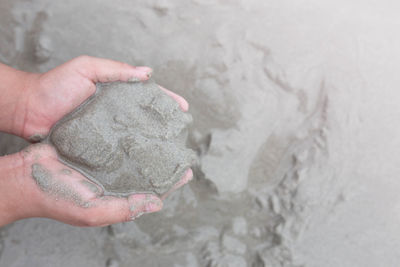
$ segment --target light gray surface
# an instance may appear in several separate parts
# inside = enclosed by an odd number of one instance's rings
[[[3,230],[3,246],[0,266],[105,266],[108,261],[124,266],[265,266],[356,267],[397,266],[400,261],[400,211],[400,156],[399,102],[400,66],[399,5],[397,1],[292,0],[196,0],[100,1],[0,0],[0,60],[19,68],[31,71],[45,71],[81,54],[106,57],[137,65],[148,65],[154,68],[158,83],[182,95],[189,101],[194,120],[189,136],[190,143],[200,156],[194,181],[167,199],[162,212],[140,217],[136,222],[116,225],[105,229],[84,229],[69,227],[53,221],[36,219],[17,222]],[[52,55],[46,60],[39,60],[35,54],[41,35],[48,39],[45,56]],[[2,138],[0,144],[12,142]]]
[[[194,152],[186,148],[187,128],[192,119],[191,115],[182,111],[176,101],[162,91],[153,80],[148,82],[110,83],[98,83],[95,95],[70,114],[66,116],[54,126],[48,140],[56,149],[62,161],[79,171],[93,181],[99,183],[105,190],[106,194],[126,195],[135,192],[139,193],[152,192],[162,195],[169,191],[181,178],[195,160]]]

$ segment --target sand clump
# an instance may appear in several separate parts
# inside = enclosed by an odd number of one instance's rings
[[[88,208],[92,205],[88,202],[84,201],[80,194],[72,187],[66,184],[55,179],[52,173],[42,165],[38,163],[34,163],[31,167],[32,171],[31,173],[33,178],[38,186],[42,191],[55,197],[56,200],[63,199],[68,201],[72,201],[77,206],[85,208]],[[65,169],[61,171],[64,172],[71,170]]]
[[[96,93],[79,107],[59,121],[53,128],[49,136],[45,141],[53,145],[56,149],[62,162],[81,173],[104,188],[106,194],[124,195],[136,192],[151,192],[161,195],[165,193],[182,178],[194,159],[193,151],[186,148],[187,127],[192,120],[191,115],[182,111],[177,102],[163,92],[153,80],[144,82],[126,82],[98,83]]]

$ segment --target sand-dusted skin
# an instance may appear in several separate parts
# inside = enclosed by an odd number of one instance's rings
[[[144,82],[126,82],[98,83],[96,93],[89,99],[74,111],[63,118],[54,126],[49,136],[45,141],[53,145],[56,149],[61,161],[80,172],[91,180],[103,186],[107,194],[124,195],[135,192],[153,192],[159,195],[166,193],[175,183],[179,181],[194,160],[194,152],[186,147],[187,127],[192,120],[191,116],[181,110],[177,102],[163,92],[153,80]]]

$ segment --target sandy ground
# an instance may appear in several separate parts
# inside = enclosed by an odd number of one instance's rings
[[[29,71],[46,71],[80,54],[111,58],[136,65],[152,66],[160,84],[181,94],[189,101],[194,120],[190,135],[190,144],[200,155],[194,181],[167,199],[163,212],[141,217],[135,222],[94,229],[80,229],[43,219],[31,219],[17,222],[1,229],[0,266],[253,266],[334,266],[347,267],[398,266],[400,245],[400,157],[399,94],[400,42],[398,10],[399,4],[395,1],[302,0],[298,1],[224,0],[77,1],[22,1],[0,0],[0,60],[17,68]],[[17,151],[25,143],[3,135],[0,141],[2,154]]]

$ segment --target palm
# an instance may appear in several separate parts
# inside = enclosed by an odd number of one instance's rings
[[[33,195],[32,199],[40,203],[40,215],[44,217],[50,217],[68,222],[72,224],[82,224],[85,220],[86,214],[90,209],[103,194],[102,190],[96,185],[92,183],[79,173],[59,162],[55,151],[50,145],[38,144],[30,146],[22,152],[24,159],[26,172],[30,174],[24,177],[31,177],[34,179],[28,179],[25,183],[27,190]]]

